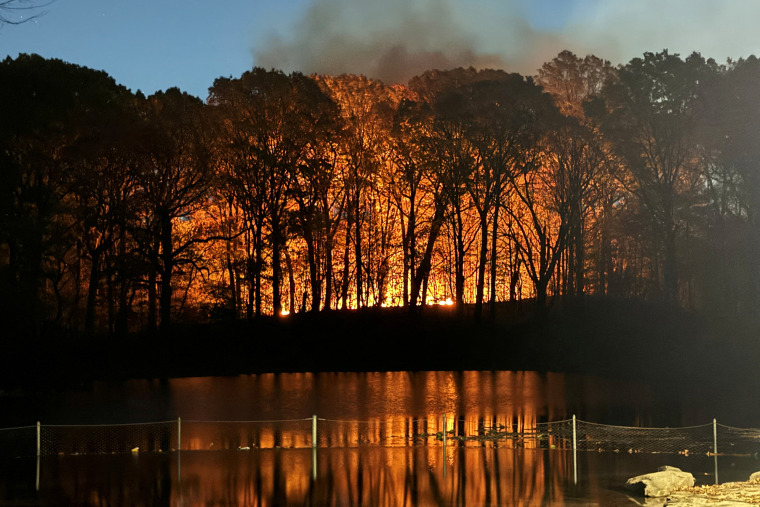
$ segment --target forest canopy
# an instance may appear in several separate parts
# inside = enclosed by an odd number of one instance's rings
[[[40,334],[50,329],[115,335],[185,323],[377,306],[470,305],[477,316],[494,312],[496,303],[531,299],[543,310],[559,298],[592,295],[662,302],[731,319],[751,319],[760,302],[760,63],[755,57],[719,64],[698,54],[648,53],[616,68],[602,59],[562,52],[532,76],[476,69],[430,70],[403,85],[390,85],[358,75],[307,75],[254,68],[235,78],[217,78],[204,102],[175,88],[146,97],[121,87],[106,73],[30,54],[0,62],[0,317],[14,333]]]

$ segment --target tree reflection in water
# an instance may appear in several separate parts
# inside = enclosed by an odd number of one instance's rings
[[[390,447],[364,446],[352,448],[317,449],[317,479],[312,476],[312,451],[308,449],[256,449],[249,451],[198,451],[181,453],[181,471],[178,479],[177,453],[159,453],[134,456],[76,456],[51,458],[43,461],[40,498],[56,503],[107,505],[244,505],[259,506],[282,505],[363,505],[384,506],[441,505],[544,505],[548,502],[562,502],[569,477],[572,481],[570,454],[563,451],[450,446],[446,448],[445,466],[442,446]]]
[[[667,456],[652,454],[625,454],[586,452],[579,455],[580,478],[577,485],[573,483],[572,455],[568,451],[544,449],[517,449],[487,446],[475,447],[446,446],[445,460],[441,444],[405,447],[364,446],[351,448],[317,449],[317,478],[312,474],[312,449],[256,449],[245,451],[190,451],[131,455],[53,456],[41,459],[40,490],[36,492],[33,461],[18,460],[0,476],[0,504],[12,499],[14,505],[71,505],[260,506],[301,505],[442,506],[525,505],[632,505],[621,487],[627,478],[651,470],[665,463],[690,471],[701,485],[713,483],[713,459],[706,456]],[[758,466],[755,458],[732,458],[721,463],[721,479],[726,480],[744,480]]]
[[[526,372],[390,372],[360,373],[257,375],[226,378],[173,379],[164,384],[140,380],[86,391],[66,393],[60,400],[50,400],[52,421],[70,422],[70,414],[82,413],[81,407],[99,407],[94,421],[74,421],[102,423],[115,412],[119,422],[131,422],[123,416],[170,421],[182,416],[182,452],[141,452],[135,455],[77,456],[46,456],[41,461],[40,492],[35,491],[33,473],[25,494],[0,475],[0,504],[9,486],[17,489],[7,497],[47,505],[374,505],[560,505],[569,500],[596,501],[610,489],[606,487],[664,464],[661,457],[615,456],[615,476],[611,478],[609,462],[595,467],[583,463],[580,484],[573,485],[572,454],[566,450],[543,448],[536,441],[456,442],[456,437],[481,434],[489,428],[503,427],[512,432],[530,431],[539,422],[563,420],[576,413],[596,422],[650,423],[652,395],[645,387],[580,376]],[[318,414],[320,418],[314,475],[310,414]],[[607,420],[620,407],[630,407],[634,416],[621,421]],[[453,438],[445,448],[433,435],[447,431]],[[592,452],[581,459],[600,463],[609,458]],[[444,429],[441,414],[447,415]],[[644,458],[646,466],[636,466]]]

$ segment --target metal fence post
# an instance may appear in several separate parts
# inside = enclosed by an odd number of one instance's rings
[[[443,473],[443,477],[446,478],[447,472],[447,467],[446,469],[447,461],[446,445],[447,439],[447,418],[445,412],[442,416],[442,439],[443,445],[442,450],[443,454],[442,456],[443,460],[442,463]]]
[[[713,449],[714,457],[715,479],[715,484],[719,484],[718,471],[718,459],[717,436],[717,421],[715,417],[713,420],[713,445],[714,443]]]
[[[37,449],[36,470],[35,490],[39,492],[40,482],[40,466],[41,444],[41,425],[39,421],[37,421],[36,428],[36,445]]]
[[[573,413],[572,420],[572,432],[573,440],[572,444],[573,452],[573,462],[574,482],[577,486],[577,438],[576,421],[576,417]]]
[[[718,452],[717,445],[717,421],[715,417],[713,420],[713,431],[714,443],[713,451],[716,456]]]
[[[312,416],[312,480],[316,482],[318,475],[317,447],[318,445],[318,418],[316,414]]]

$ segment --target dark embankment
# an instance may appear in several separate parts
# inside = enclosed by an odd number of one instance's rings
[[[434,307],[411,313],[405,309],[366,309],[359,311],[339,311],[203,325],[176,325],[168,332],[134,334],[122,339],[53,337],[4,342],[0,385],[35,385],[46,386],[99,379],[156,378],[294,371],[468,370],[529,370],[595,374],[657,383],[698,384],[708,378],[719,378],[733,382],[751,381],[760,354],[749,333],[722,333],[699,317],[683,311],[639,302],[589,299],[558,305],[541,317],[524,306],[500,305],[495,319],[487,315],[475,320],[472,308]]]

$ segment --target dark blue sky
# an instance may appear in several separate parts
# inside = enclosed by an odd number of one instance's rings
[[[106,71],[126,87],[149,93],[175,86],[205,99],[208,88],[218,76],[237,76],[254,65],[306,72],[361,73],[389,80],[404,81],[424,68],[468,65],[495,67],[530,74],[564,48],[582,55],[592,53],[620,64],[646,51],[699,52],[722,61],[760,53],[760,38],[756,34],[755,21],[760,18],[760,0],[264,0],[225,0],[218,2],[191,0],[54,0],[37,19],[20,25],[5,25],[0,28],[0,56],[35,53]]]

